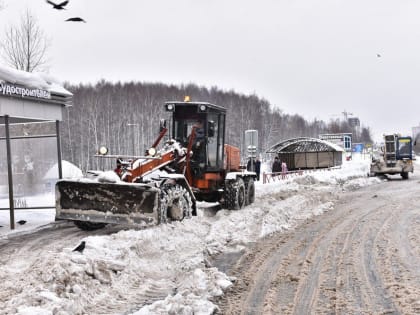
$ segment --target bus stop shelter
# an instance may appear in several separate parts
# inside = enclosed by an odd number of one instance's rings
[[[300,170],[309,169],[326,168],[338,166],[342,165],[343,152],[343,148],[333,143],[321,139],[305,137],[301,137],[299,138],[294,138],[285,140],[278,143],[271,147],[266,153],[272,153],[278,156],[280,160],[286,162],[289,170]]]
[[[26,209],[45,208],[45,206],[28,206],[21,196],[35,193],[37,185],[29,182],[34,175],[34,163],[38,160],[40,165],[47,160],[55,160],[58,164],[58,178],[62,178],[60,132],[60,122],[62,118],[63,107],[71,106],[72,94],[68,91],[55,79],[46,74],[34,74],[0,65],[0,175],[0,197],[2,192],[8,195],[8,207],[0,208],[0,210],[10,210],[10,228],[15,229],[14,209]],[[38,153],[34,162],[34,152]],[[45,138],[49,145],[45,146]],[[51,149],[51,143],[55,147]]]

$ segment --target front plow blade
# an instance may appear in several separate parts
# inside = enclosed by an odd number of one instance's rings
[[[158,224],[158,210],[160,189],[144,184],[107,183],[61,180],[56,185],[56,219],[63,219],[103,223],[148,224]]]

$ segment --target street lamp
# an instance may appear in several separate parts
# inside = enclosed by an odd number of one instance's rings
[[[136,151],[137,153],[136,147],[136,143],[137,143],[136,139],[138,135],[139,131],[139,124],[135,123],[127,123],[127,126],[131,126],[134,127],[133,132],[132,142],[133,148],[133,156],[136,156]]]

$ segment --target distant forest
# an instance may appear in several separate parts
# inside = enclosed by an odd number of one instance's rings
[[[226,137],[226,142],[241,148],[242,155],[246,157],[246,150],[244,146],[244,131],[250,129],[257,129],[259,136],[259,152],[263,153],[274,144],[286,139],[305,136],[317,138],[321,133],[330,133],[353,132],[353,142],[371,142],[370,132],[368,127],[352,128],[346,121],[337,119],[326,122],[319,120],[308,121],[298,114],[290,115],[273,106],[266,100],[254,94],[248,95],[241,94],[231,90],[225,91],[215,87],[209,88],[198,86],[194,84],[182,85],[168,85],[157,83],[143,83],[139,82],[121,83],[113,83],[101,81],[93,85],[88,84],[72,85],[65,86],[74,94],[73,101],[73,106],[66,109],[61,127],[63,158],[79,166],[82,170],[93,169],[101,167],[99,160],[92,157],[101,145],[106,145],[109,149],[111,154],[142,154],[155,140],[159,131],[159,122],[161,118],[170,118],[164,110],[163,104],[167,101],[183,101],[185,95],[189,95],[192,101],[200,101],[213,103],[227,108]]]

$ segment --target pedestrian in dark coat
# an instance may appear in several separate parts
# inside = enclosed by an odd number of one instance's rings
[[[272,173],[277,173],[281,172],[281,164],[279,159],[276,155],[274,162],[272,166]]]
[[[261,162],[259,158],[257,158],[255,162],[255,170],[257,178],[257,181],[259,181],[260,177]]]
[[[255,169],[255,161],[251,158],[249,158],[247,164],[247,171],[249,171],[253,172]]]

